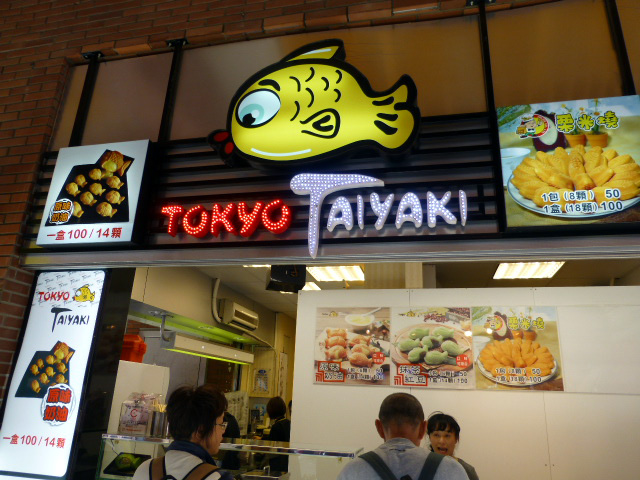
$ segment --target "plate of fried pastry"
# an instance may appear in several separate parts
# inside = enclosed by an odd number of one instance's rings
[[[559,147],[552,152],[536,152],[535,157],[527,157],[515,168],[507,186],[507,190],[516,203],[529,210],[545,215],[566,218],[591,218],[604,216],[624,210],[640,202],[640,166],[629,154],[621,154],[612,148],[604,150],[600,147],[592,147],[587,150],[581,144],[569,150]],[[584,203],[596,203],[599,208],[589,210],[582,208]],[[614,208],[602,208],[603,201],[609,204],[613,203]]]

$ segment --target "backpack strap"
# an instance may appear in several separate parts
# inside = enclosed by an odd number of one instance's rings
[[[204,462],[193,468],[182,480],[203,480],[216,470],[218,470],[217,466]]]
[[[373,451],[370,451],[363,454],[359,457],[367,462],[374,470],[378,474],[382,480],[398,480],[383,460],[382,460],[380,456]]]
[[[444,457],[444,455],[433,452],[430,452],[424,464],[420,474],[417,480],[433,480],[437,470]]]
[[[164,461],[164,457],[161,457],[154,459],[150,462],[149,467],[149,480],[162,480],[166,475],[166,469]]]

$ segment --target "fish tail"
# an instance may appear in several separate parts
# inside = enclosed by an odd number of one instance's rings
[[[420,117],[419,110],[416,104],[417,90],[414,82],[409,76],[403,75],[391,88],[372,100],[375,114],[373,119],[374,133],[374,139],[387,150],[403,150],[413,142],[418,128]]]

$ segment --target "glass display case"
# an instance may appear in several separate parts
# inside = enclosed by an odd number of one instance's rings
[[[343,467],[362,452],[362,448],[348,449],[321,448],[313,445],[245,439],[225,439],[221,442],[219,458],[223,460],[225,455],[234,455],[237,469],[227,469],[239,480],[277,479],[300,480],[314,480],[320,478],[327,480],[335,479]],[[147,459],[163,456],[172,439],[149,437],[137,437],[114,434],[103,434],[96,476],[96,480],[122,480],[131,477],[137,467]],[[284,458],[288,458],[288,472],[272,471],[271,466],[279,463]]]

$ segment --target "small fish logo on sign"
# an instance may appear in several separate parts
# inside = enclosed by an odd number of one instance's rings
[[[411,146],[417,135],[420,117],[416,103],[417,89],[412,79],[405,74],[390,88],[383,92],[375,92],[364,75],[345,61],[345,49],[342,40],[334,39],[312,43],[302,47],[250,77],[238,90],[231,101],[227,119],[227,130],[215,130],[208,137],[209,143],[227,163],[232,164],[236,155],[254,164],[271,166],[295,164],[325,159],[359,148],[374,148],[392,154],[403,152]]]

